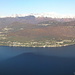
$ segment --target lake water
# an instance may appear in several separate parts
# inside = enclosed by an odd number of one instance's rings
[[[0,75],[74,75],[75,71],[75,45],[71,45],[73,46],[60,47],[56,48],[34,48],[28,47],[30,48],[24,47],[26,48],[22,47],[12,47],[0,46]]]

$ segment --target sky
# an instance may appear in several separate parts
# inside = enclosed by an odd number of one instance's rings
[[[53,12],[61,14],[71,14],[75,15],[75,0],[0,0],[0,16],[7,16],[15,14],[19,14],[32,13],[42,13],[49,12],[47,13],[52,12]]]

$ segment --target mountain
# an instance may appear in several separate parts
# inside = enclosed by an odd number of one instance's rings
[[[10,16],[6,16],[9,17],[15,17],[13,18],[18,17],[22,17],[30,15],[34,15],[36,17],[45,17],[58,18],[75,18],[75,15],[71,14],[61,14],[54,12],[45,12],[43,13],[31,13],[19,14],[14,14]]]
[[[18,43],[22,44],[24,47],[24,43],[28,42],[32,42],[32,41],[36,42],[38,41],[40,42],[41,41],[41,44],[44,45],[45,45],[46,44],[47,46],[46,42],[49,41],[48,44],[50,47],[50,43],[51,41],[51,45],[59,45],[56,43],[60,42],[58,40],[64,41],[65,40],[70,40],[67,42],[63,42],[63,46],[65,43],[66,45],[69,44],[74,44],[75,42],[75,33],[74,35],[75,31],[75,18],[59,18],[43,17],[36,17],[32,15],[28,15],[30,16],[20,17],[18,17],[18,16],[14,18],[15,17],[0,18],[0,31],[1,45],[9,45],[10,43],[10,47],[15,41]],[[33,45],[31,44],[27,46]],[[39,43],[39,47],[40,45],[40,43]],[[37,45],[38,47],[38,44],[36,44]],[[44,40],[44,44],[43,43]],[[60,45],[61,47],[61,44]]]

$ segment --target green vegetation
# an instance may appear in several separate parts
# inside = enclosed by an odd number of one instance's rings
[[[0,45],[3,46],[15,46],[28,47],[58,47],[70,45],[75,44],[75,39],[67,39],[69,40],[65,39],[60,39],[62,40],[55,38],[44,38],[40,40],[41,39],[30,39],[25,37],[19,36],[21,37],[16,36],[18,37],[14,36],[10,36],[10,37],[5,35],[4,36],[0,36],[1,40],[0,38]],[[4,38],[5,36],[5,39],[2,39]],[[1,38],[1,37],[2,37],[2,38]]]

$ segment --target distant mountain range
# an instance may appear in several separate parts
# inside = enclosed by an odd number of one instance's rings
[[[30,16],[21,17],[17,16],[18,17],[12,17],[0,18],[0,37],[3,38],[2,35],[3,33],[5,39],[2,41],[11,41],[9,40],[16,41],[21,41],[23,42],[27,40],[29,41],[30,39],[30,41],[33,40],[41,40],[39,41],[44,40],[50,40],[54,38],[59,39],[57,40],[62,39],[69,39],[73,41],[74,41],[75,37],[75,18],[59,18],[43,17],[36,17],[32,15],[28,15]],[[8,37],[5,37],[6,36]]]
[[[45,17],[58,18],[75,18],[75,15],[71,14],[60,14],[53,12],[47,12],[43,13],[31,13],[27,14],[29,13],[25,14],[14,14],[10,16],[6,16],[9,17],[22,17],[30,15],[34,15],[36,17]],[[4,15],[4,17],[5,17],[5,16]]]
[[[46,22],[53,21],[62,22],[66,22],[75,21],[75,18],[58,18],[44,17],[36,17],[33,15],[28,15],[30,16],[25,16],[21,17],[23,16],[19,17],[20,16],[14,17],[10,17],[0,18],[0,28],[5,26],[10,25],[15,22],[25,23],[36,24],[43,22],[44,22],[48,21]]]
[[[24,32],[24,30],[26,34],[26,30],[28,32],[29,29],[31,34],[31,32],[37,32],[34,34],[38,33],[38,35],[41,34],[41,35],[45,34],[43,35],[47,34],[45,35],[49,34],[47,35],[51,34],[54,35],[52,34],[56,35],[60,35],[62,31],[63,35],[64,33],[66,37],[68,34],[70,34],[74,36],[74,33],[75,29],[74,31],[75,26],[74,28],[75,24],[75,18],[58,18],[44,17],[38,17],[36,18],[35,16],[31,15],[23,17],[14,17],[16,18],[10,17],[4,18],[0,18],[0,26],[1,30],[3,28],[12,28],[7,31],[10,32],[18,31],[20,35],[20,33],[20,32]],[[17,32],[13,33],[16,34],[17,34]],[[25,35],[23,34],[21,34],[21,35]],[[33,36],[33,33],[32,34]],[[66,34],[67,32],[67,35]]]

